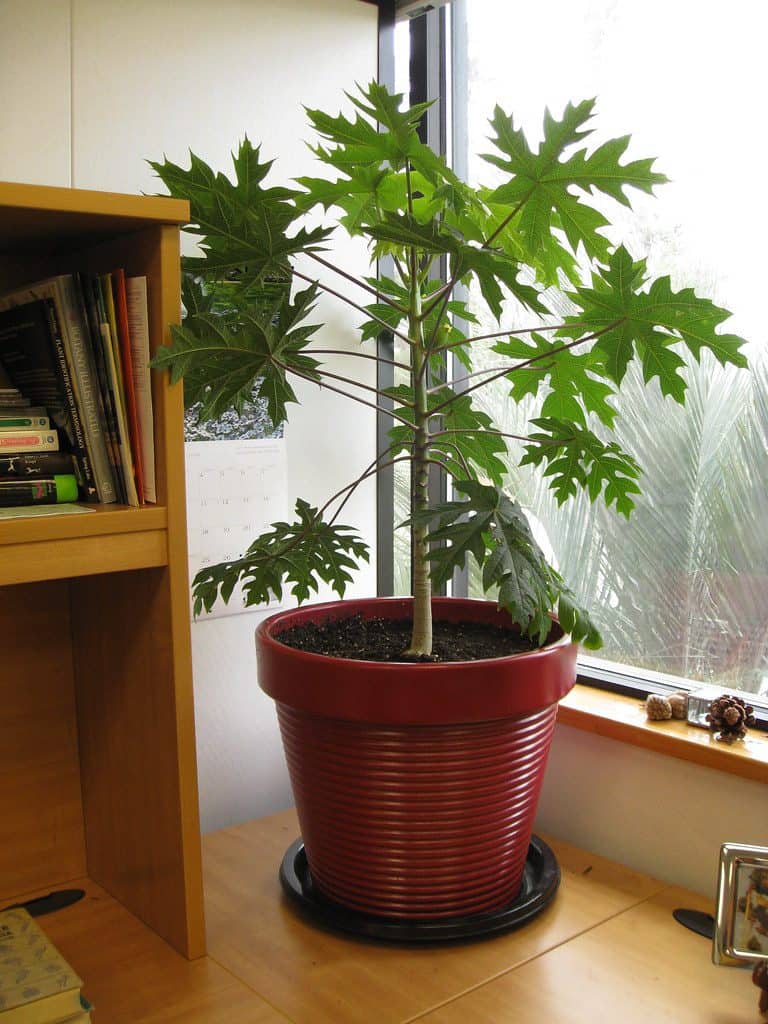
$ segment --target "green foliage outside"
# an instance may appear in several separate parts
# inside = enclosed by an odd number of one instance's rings
[[[342,597],[354,567],[368,552],[355,532],[337,521],[345,503],[361,482],[388,466],[409,462],[412,482],[409,527],[414,571],[414,630],[407,657],[429,656],[431,649],[431,589],[472,556],[487,588],[498,588],[498,601],[527,635],[543,644],[555,612],[568,632],[587,647],[600,646],[599,632],[562,577],[548,564],[531,531],[517,495],[504,492],[507,451],[518,450],[520,466],[536,466],[559,507],[580,493],[628,518],[640,493],[641,466],[610,437],[620,411],[621,387],[630,366],[637,366],[646,385],[655,379],[670,402],[686,402],[685,358],[700,359],[705,349],[723,366],[746,367],[742,339],[720,330],[729,313],[687,288],[675,292],[668,277],[649,279],[644,261],[605,238],[606,216],[592,203],[597,192],[627,207],[629,188],[648,192],[666,180],[649,159],[624,161],[629,136],[587,148],[594,101],[568,105],[559,120],[545,112],[543,141],[534,152],[510,115],[497,106],[491,121],[493,151],[484,157],[505,175],[497,188],[469,188],[419,139],[417,129],[427,105],[401,110],[401,97],[374,83],[350,96],[354,117],[307,111],[320,140],[313,151],[332,176],[298,179],[293,188],[265,186],[270,166],[246,138],[234,156],[234,180],[215,172],[194,154],[188,170],[168,162],[151,164],[172,195],[191,201],[190,231],[200,237],[202,256],[183,259],[185,320],[153,363],[185,381],[186,400],[200,405],[203,417],[214,417],[258,394],[277,424],[296,400],[291,381],[301,377],[378,407],[391,402],[393,422],[389,448],[319,510],[299,500],[294,524],[276,523],[237,561],[202,570],[193,581],[197,612],[209,607],[242,579],[249,603],[263,603],[286,588],[301,601],[325,581]],[[323,368],[322,324],[312,322],[315,300],[322,290],[365,313],[361,343],[388,329],[405,345],[408,360],[397,364],[409,382],[381,392]],[[353,279],[324,255],[337,227],[368,242],[372,259],[391,256],[395,277]],[[544,398],[524,435],[506,433],[481,409],[476,392],[495,380],[506,383],[511,405]],[[473,370],[473,342],[489,339],[471,331],[476,319],[457,297],[458,286],[474,282],[496,324],[497,367]],[[431,464],[442,466],[452,480],[455,499],[430,507],[426,481]],[[499,326],[504,304],[512,301],[528,312],[530,326],[510,333]],[[435,373],[451,353],[463,364],[461,390],[449,390]],[[553,287],[566,295],[570,313],[555,317],[546,301]],[[364,308],[356,305],[345,285],[366,289],[372,299]],[[308,229],[301,220],[318,206],[327,223]],[[447,260],[447,280],[435,281],[434,271],[440,259]]]

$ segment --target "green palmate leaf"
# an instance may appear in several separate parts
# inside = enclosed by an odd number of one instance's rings
[[[553,231],[540,238],[538,247],[532,251],[515,215],[510,219],[511,208],[507,205],[497,204],[492,201],[493,189],[479,189],[478,196],[482,201],[482,207],[471,212],[470,216],[477,225],[481,240],[494,236],[494,245],[518,261],[528,263],[535,273],[537,280],[546,287],[559,286],[563,277],[575,285],[581,282],[578,262],[572,253],[561,244],[557,232]],[[560,217],[555,212],[552,216],[552,227],[561,229]],[[464,226],[468,218],[464,218]]]
[[[471,360],[467,348],[459,344],[467,337],[454,323],[455,318],[468,323],[477,323],[477,317],[463,301],[451,299],[444,304],[430,302],[433,293],[441,287],[441,281],[429,280],[421,288],[421,302],[424,309],[431,304],[433,308],[423,319],[423,337],[429,345],[433,369],[438,370],[441,348],[451,346],[454,354],[465,367],[471,368]],[[378,338],[382,330],[382,322],[393,329],[407,329],[407,318],[404,308],[410,300],[406,288],[385,277],[380,279],[366,278],[367,283],[396,301],[401,309],[394,308],[389,302],[370,303],[365,308],[372,314],[372,319],[363,323],[360,328],[362,341]]]
[[[579,198],[573,189],[589,194],[595,189],[629,206],[624,189],[630,186],[647,192],[668,179],[652,170],[653,160],[638,160],[624,164],[620,163],[629,142],[628,136],[608,142],[589,155],[583,148],[567,156],[565,152],[591,132],[580,129],[593,115],[594,100],[586,100],[576,105],[568,104],[560,121],[546,112],[544,120],[544,138],[537,153],[532,152],[522,131],[516,128],[513,119],[497,106],[491,124],[496,134],[493,141],[502,156],[485,154],[484,158],[509,174],[510,180],[493,191],[488,201],[515,212],[520,233],[532,258],[544,250],[550,263],[556,254],[551,248],[552,228],[561,228],[573,250],[581,243],[590,257],[604,258],[608,251],[608,240],[599,232],[609,223],[602,213]]]
[[[594,413],[607,427],[612,427],[617,412],[608,400],[616,391],[605,379],[607,375],[601,354],[595,350],[577,354],[574,350],[564,349],[562,341],[549,339],[533,331],[530,343],[520,337],[511,337],[494,345],[494,351],[512,360],[512,366],[506,378],[512,383],[510,395],[517,403],[528,395],[537,396],[542,386],[549,385],[549,391],[541,408],[541,416],[574,421],[586,426],[588,413]]]
[[[429,532],[431,575],[436,584],[448,582],[456,568],[463,568],[468,555],[472,555],[482,568],[485,589],[498,588],[498,601],[524,633],[543,644],[552,627],[551,610],[558,606],[566,630],[590,647],[601,646],[599,634],[585,611],[581,609],[555,570],[549,566],[534,538],[524,511],[499,488],[487,486],[473,481],[457,481],[454,488],[466,499],[439,504],[414,517],[415,521],[435,524]]]
[[[255,540],[240,559],[206,568],[197,573],[193,582],[195,616],[205,609],[210,611],[219,595],[227,602],[237,583],[242,581],[246,605],[264,604],[274,598],[281,599],[284,586],[301,603],[317,592],[321,582],[328,584],[341,597],[352,578],[351,571],[357,568],[359,562],[368,560],[368,546],[351,527],[325,522],[319,512],[302,499],[297,499],[295,512],[298,519],[293,523],[278,522]]]
[[[511,294],[527,309],[543,314],[549,312],[542,302],[536,288],[520,280],[521,264],[500,250],[481,248],[463,243],[452,256],[450,263],[451,276],[458,279],[463,279],[471,274],[475,276],[482,294],[492,313],[498,320],[501,316],[503,301],[505,297],[501,285],[505,285]]]
[[[445,304],[444,311],[441,303],[436,305],[432,303],[432,311],[425,316],[423,323],[424,336],[429,345],[431,366],[435,372],[441,372],[444,365],[446,350],[450,351],[469,372],[472,368],[471,349],[471,339],[468,339],[463,328],[457,325],[461,323],[478,324],[478,318],[463,301],[452,299]]]
[[[376,241],[389,243],[404,249],[412,246],[424,254],[455,254],[461,246],[461,241],[455,233],[444,227],[440,221],[434,221],[423,225],[407,213],[384,213],[381,222],[365,226],[363,230],[364,234]]]
[[[682,342],[698,361],[703,349],[709,349],[720,363],[746,367],[747,361],[740,349],[746,342],[736,335],[717,333],[717,328],[730,316],[729,312],[698,296],[689,288],[675,293],[667,276],[654,280],[646,291],[639,290],[645,285],[645,261],[634,261],[622,245],[611,256],[609,262],[592,275],[592,288],[583,287],[568,295],[581,312],[568,320],[569,326],[560,331],[561,335],[578,338],[595,329],[603,330],[594,347],[603,358],[608,376],[618,384],[622,382],[629,360],[640,358],[646,383],[657,377],[663,393],[683,403],[686,385],[681,373],[685,361],[670,347]]]
[[[428,456],[439,459],[453,477],[461,479],[473,474],[500,484],[506,471],[506,465],[500,456],[506,453],[505,441],[494,428],[492,420],[483,411],[473,408],[470,395],[456,396],[450,388],[444,386],[429,395],[429,407],[434,408],[451,398],[451,404],[431,421],[432,432],[445,431],[444,435],[430,438],[428,449]],[[389,431],[390,454],[395,455],[403,451],[410,452],[414,441],[415,428],[399,423]],[[387,394],[397,402],[408,403],[413,401],[413,390],[405,384],[387,390]],[[412,405],[395,405],[395,411],[412,424],[415,417]]]
[[[320,158],[343,170],[347,168],[373,164],[388,164],[397,169],[401,168],[410,155],[414,140],[418,141],[417,129],[423,115],[431,103],[422,103],[401,112],[400,107],[403,98],[401,94],[390,94],[375,82],[366,90],[359,89],[363,99],[351,94],[346,94],[359,111],[354,121],[341,114],[333,116],[319,110],[306,109],[310,122],[321,137],[335,146],[334,151],[328,151],[319,146],[316,152]],[[382,125],[385,131],[379,131],[378,124]]]
[[[300,213],[294,201],[298,193],[286,188],[263,188],[262,183],[271,166],[271,162],[261,163],[259,147],[254,148],[246,136],[233,158],[236,180],[230,181],[224,174],[216,173],[195,154],[190,153],[190,168],[186,170],[167,160],[163,163],[149,162],[173,196],[190,200],[191,222],[185,229],[199,236],[204,256],[184,258],[184,269],[198,274],[221,275],[236,270],[252,279],[260,279],[269,274],[281,275],[290,270],[288,257],[316,248],[329,232],[325,229],[299,230],[289,237],[287,232]]]
[[[575,494],[580,488],[586,491],[593,503],[601,494],[607,506],[615,503],[617,510],[628,518],[634,506],[632,495],[641,493],[636,481],[640,474],[637,462],[614,442],[605,443],[592,433],[576,423],[542,417],[531,421],[541,431],[529,435],[529,444],[525,445],[526,455],[520,460],[520,465],[532,464],[544,467],[544,475],[551,478],[550,487],[560,505]]]
[[[505,285],[514,296],[527,308],[542,313],[547,312],[536,289],[520,280],[521,265],[505,252],[468,243],[442,221],[433,221],[422,225],[411,215],[384,213],[382,222],[362,228],[363,233],[378,242],[388,243],[404,250],[411,247],[424,256],[448,255],[450,259],[450,276],[458,280],[475,276],[484,298],[496,318],[501,316],[504,293],[501,286]]]
[[[391,168],[395,173],[408,166],[436,186],[450,184],[460,193],[469,190],[448,167],[445,161],[419,140],[418,127],[431,102],[417,104],[409,108],[402,109],[402,95],[389,93],[384,87],[373,82],[365,89],[358,87],[358,95],[347,94],[359,112],[353,121],[341,114],[335,117],[318,110],[308,110],[310,121],[320,136],[334,148],[317,147],[314,151],[322,161],[353,177],[366,166]]]
[[[304,212],[319,204],[326,210],[335,207],[341,209],[344,215],[340,219],[351,235],[359,232],[360,226],[375,217],[384,197],[389,191],[387,187],[388,172],[374,165],[352,169],[346,176],[333,181],[321,178],[302,177],[296,180],[306,191],[295,198],[297,208]]]
[[[276,425],[285,419],[287,402],[296,402],[296,397],[286,377],[287,371],[292,370],[319,381],[318,362],[302,351],[318,326],[303,323],[313,310],[316,291],[311,287],[296,295],[292,303],[286,294],[267,309],[236,310],[230,315],[216,315],[207,312],[188,315],[182,327],[172,327],[172,343],[159,349],[152,363],[153,367],[170,369],[172,381],[185,378],[185,399],[188,405],[201,403],[200,420],[215,418],[231,407],[242,411],[243,403],[255,394],[267,400],[268,415]]]

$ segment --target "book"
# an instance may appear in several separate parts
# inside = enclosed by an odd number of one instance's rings
[[[59,451],[59,442],[57,432],[53,430],[9,430],[0,432],[0,453],[7,452],[28,452],[44,450]]]
[[[20,411],[16,415],[0,413],[0,431],[11,429],[18,429],[31,428],[36,429],[51,428],[50,420],[47,415],[30,415],[24,414]]]
[[[57,428],[62,430],[68,448],[79,458],[83,500],[96,501],[98,496],[84,431],[76,399],[53,300],[48,297],[21,303],[0,311],[0,359],[17,382],[39,407],[47,409]]]
[[[79,272],[75,277],[78,297],[88,335],[88,345],[94,356],[94,362],[105,420],[104,425],[105,438],[118,500],[122,503],[128,503],[119,449],[119,442],[114,393],[108,365],[105,355],[98,312],[96,293],[98,285],[96,276]]]
[[[113,379],[120,453],[124,484],[126,489],[128,504],[132,506],[139,506],[139,501],[135,478],[134,464],[131,447],[127,413],[124,397],[125,392],[121,369],[116,317],[110,273],[99,278],[99,287],[98,304],[104,350],[108,362],[110,375]]]
[[[143,504],[145,500],[137,401],[133,373],[133,360],[131,348],[124,270],[118,268],[111,273],[111,278],[123,388],[134,470],[134,475],[139,504]]]
[[[61,451],[44,451],[24,453],[8,453],[0,451],[0,477],[14,477],[22,479],[41,477],[49,477],[62,474],[72,474],[77,477],[79,470],[79,465],[74,455],[70,453]]]
[[[49,477],[41,477],[33,479],[4,478],[0,477],[0,507],[12,507],[28,505],[51,504],[76,501],[78,496],[78,482],[75,474],[62,474]]]
[[[22,409],[18,406],[10,406],[2,404],[0,399],[0,416],[17,415],[41,416],[48,415],[48,411],[45,407],[39,406],[32,406],[28,399],[26,404]]]
[[[107,503],[116,501],[116,491],[104,433],[104,415],[93,362],[93,355],[88,348],[86,331],[74,281],[71,275],[59,275],[30,285],[0,297],[0,311],[41,298],[51,299],[54,303],[57,326],[61,337],[75,400],[78,409],[99,502]]]
[[[134,388],[137,406],[138,422],[145,501],[156,502],[154,446],[154,425],[150,368],[149,314],[146,276],[125,278]]]
[[[18,908],[0,912],[0,1020],[5,1024],[51,1024],[62,1021],[84,1012],[81,997],[82,981],[31,916],[24,908]]]

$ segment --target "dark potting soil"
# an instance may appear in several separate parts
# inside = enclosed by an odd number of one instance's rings
[[[279,640],[287,645],[304,651],[342,658],[382,662],[416,660],[445,662],[477,660],[507,656],[535,649],[535,645],[507,629],[478,623],[435,622],[433,626],[433,655],[429,658],[406,658],[403,654],[410,641],[411,624],[409,620],[392,620],[379,618],[365,619],[358,615],[349,618],[317,624],[311,623],[293,627],[280,633]]]

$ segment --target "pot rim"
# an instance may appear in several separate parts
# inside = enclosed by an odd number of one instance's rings
[[[257,626],[256,635],[258,642],[281,651],[290,650],[298,659],[325,664],[342,662],[351,666],[376,666],[377,671],[402,671],[403,667],[415,669],[428,669],[435,672],[450,670],[455,671],[463,666],[476,666],[485,663],[495,666],[516,662],[522,659],[540,658],[559,648],[566,647],[574,642],[562,629],[554,613],[549,613],[555,630],[560,632],[560,636],[546,642],[540,647],[496,657],[435,662],[427,661],[381,661],[358,658],[350,658],[308,651],[283,643],[278,639],[281,631],[274,633],[274,626],[287,617],[310,618],[314,615],[346,608],[350,609],[349,616],[341,614],[332,617],[339,620],[355,614],[353,606],[374,604],[391,607],[401,605],[409,611],[413,604],[413,597],[376,597],[372,598],[354,598],[307,604],[294,608],[278,610],[266,618]],[[433,612],[446,607],[459,605],[466,608],[487,609],[492,607],[502,615],[506,614],[494,601],[470,598],[434,596],[432,600]],[[515,630],[519,628],[510,621],[510,629]],[[441,617],[436,613],[435,621]]]

